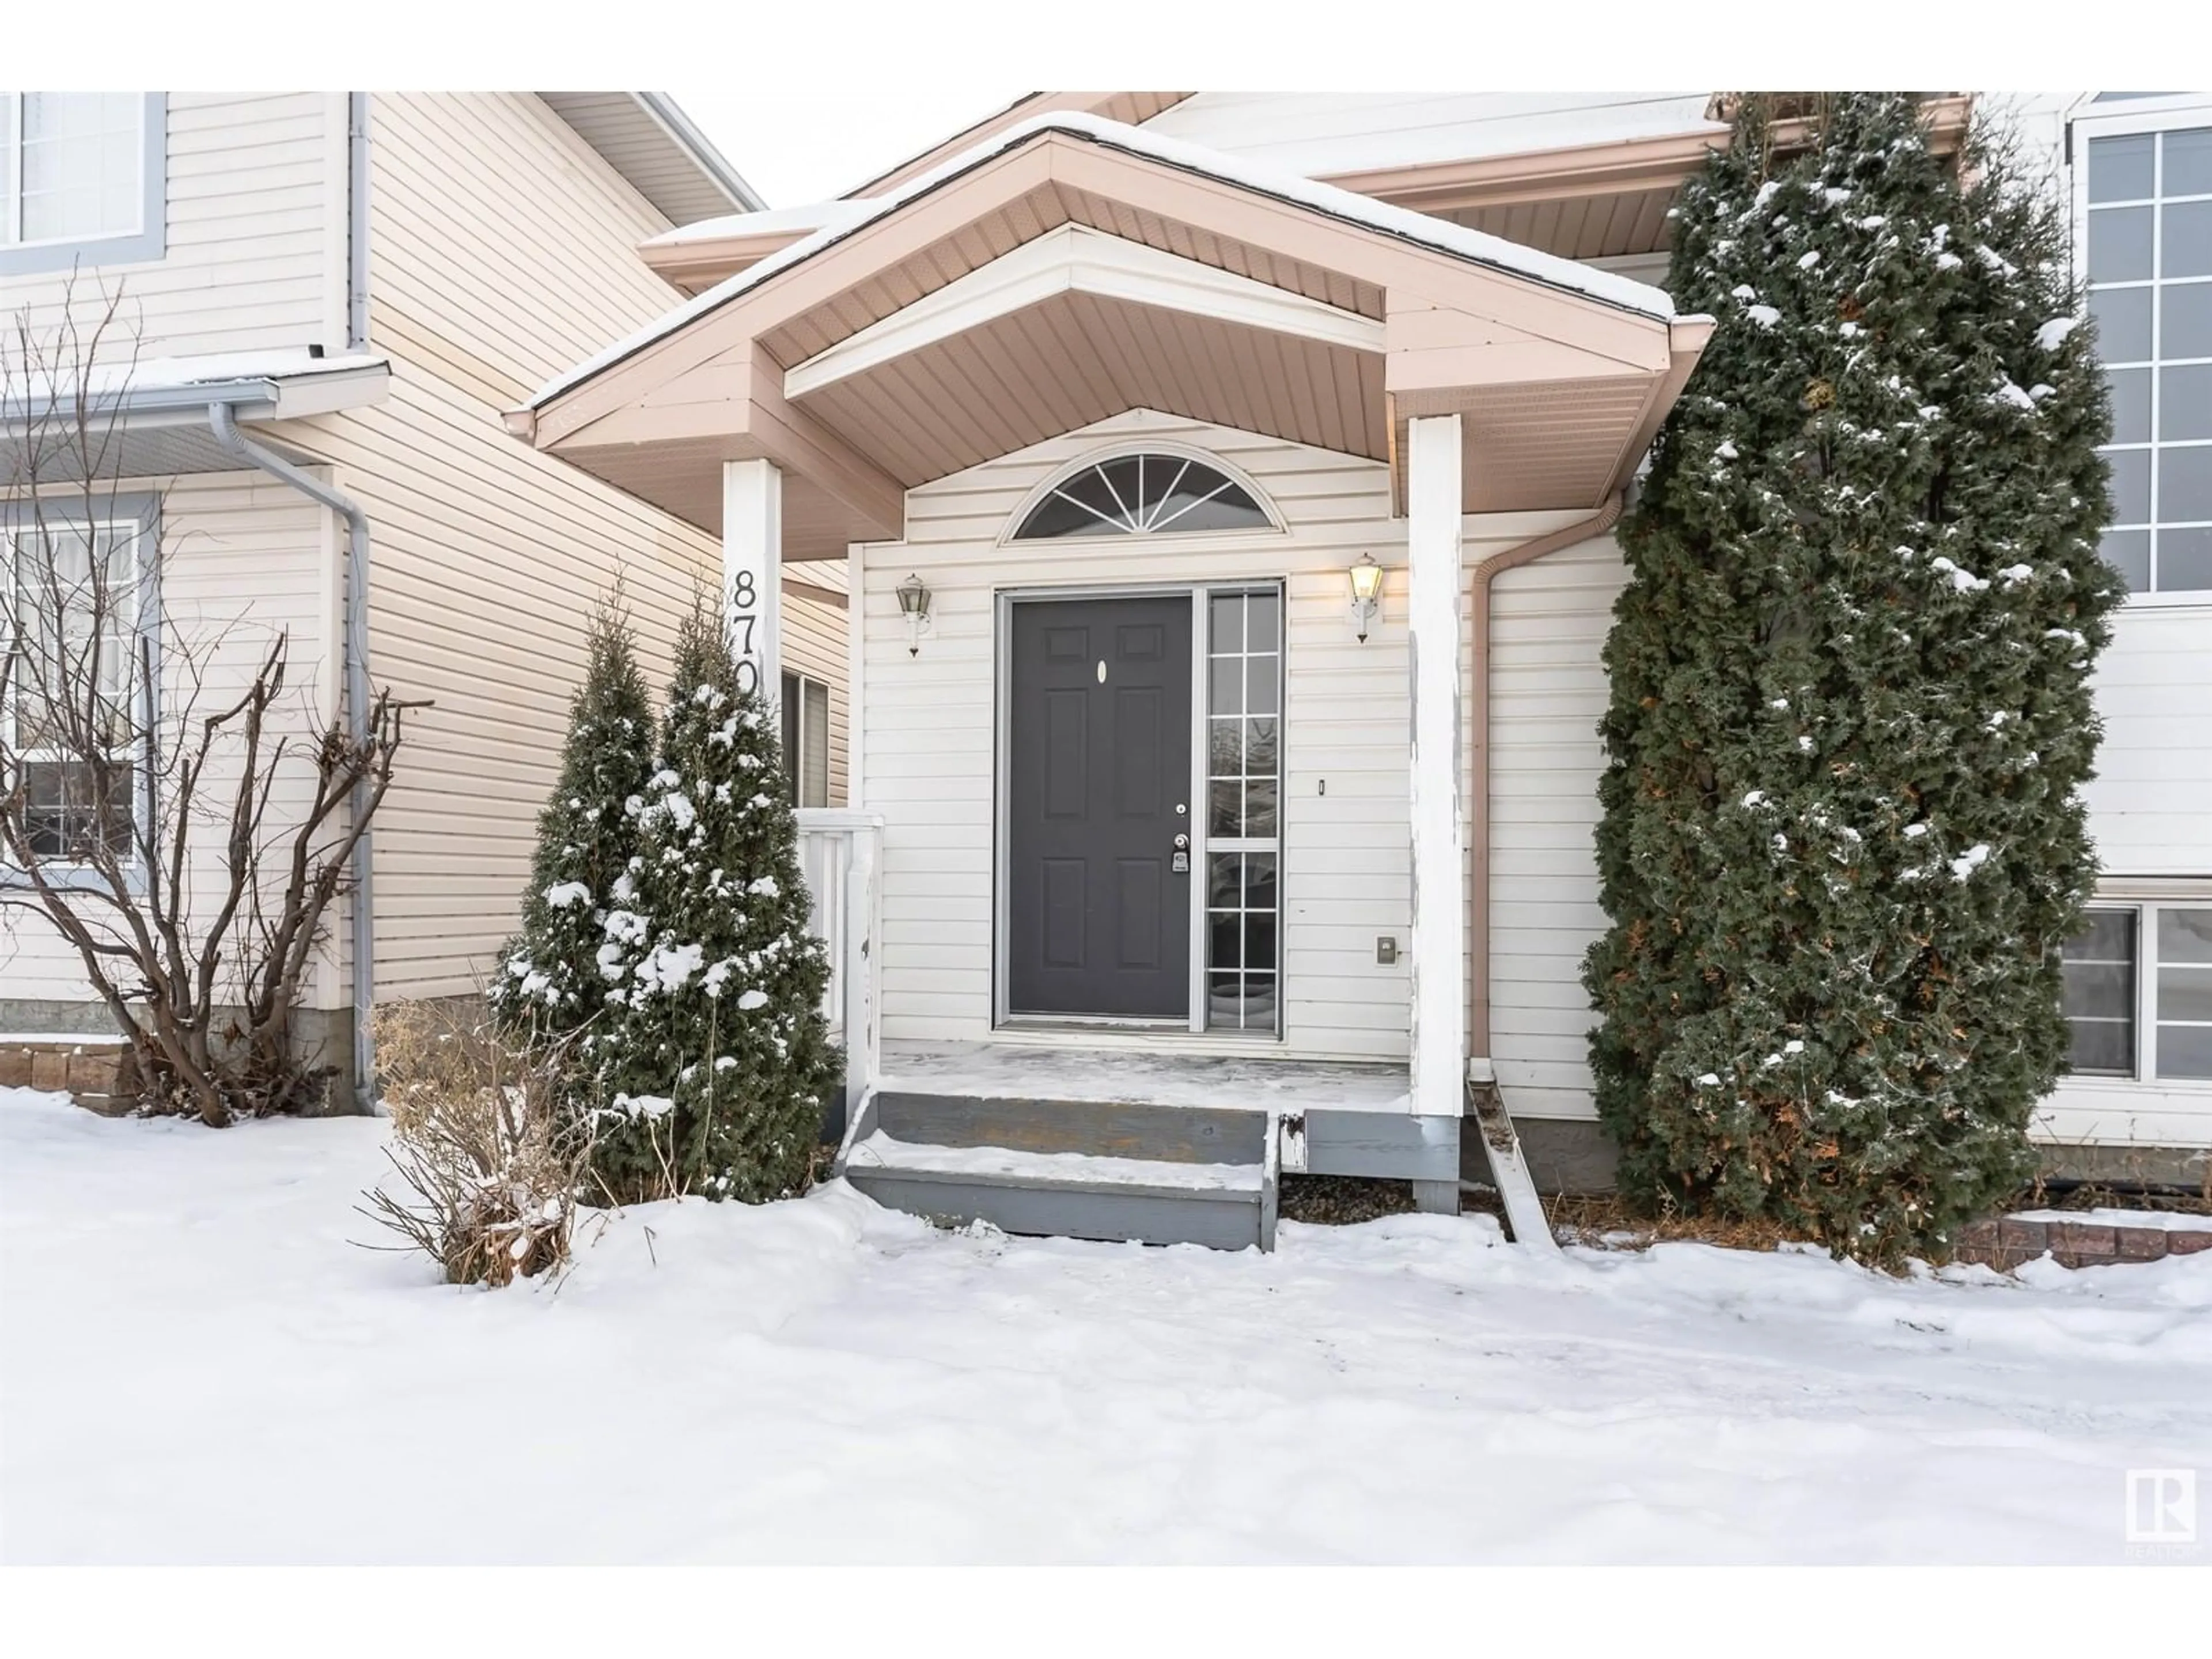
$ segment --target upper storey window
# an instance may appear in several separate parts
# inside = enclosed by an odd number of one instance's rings
[[[2111,471],[2114,515],[2103,550],[2137,593],[2203,593],[2212,590],[2212,119],[2201,103],[2191,108],[2077,123],[2078,182],[2089,307],[2112,391],[2114,433],[2104,454]]]
[[[0,92],[0,275],[68,270],[74,265],[137,262],[161,257],[164,229],[166,100],[159,94]]]
[[[1163,453],[1116,457],[1084,468],[1054,486],[1031,509],[1013,534],[1016,540],[1133,534],[1179,533],[1273,527],[1267,514],[1247,490],[1215,467],[1185,457]]]

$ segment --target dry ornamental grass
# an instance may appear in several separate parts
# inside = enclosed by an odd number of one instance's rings
[[[560,1267],[568,1258],[577,1193],[589,1158],[587,1137],[560,1123],[552,1101],[555,1057],[523,1052],[503,1042],[480,1013],[430,1002],[401,1002],[378,1008],[374,1016],[381,1095],[392,1115],[394,1139],[386,1152],[405,1191],[370,1188],[363,1212],[403,1241],[383,1248],[419,1250],[440,1264],[448,1282],[498,1286]]]

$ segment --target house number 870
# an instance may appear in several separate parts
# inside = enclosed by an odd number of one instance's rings
[[[740,695],[750,695],[760,690],[761,670],[754,653],[758,599],[754,573],[742,569],[735,574],[730,598],[729,611],[736,684]]]

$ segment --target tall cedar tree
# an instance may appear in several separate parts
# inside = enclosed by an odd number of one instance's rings
[[[823,948],[808,928],[809,903],[799,866],[796,823],[784,781],[776,721],[757,692],[742,691],[721,629],[697,606],[683,623],[657,763],[636,814],[641,848],[606,918],[600,959],[620,1014],[604,1050],[595,1171],[611,1197],[628,1202],[687,1191],[756,1203],[804,1191],[828,1098],[842,1072],[822,1009],[829,971]]]
[[[1825,107],[1809,153],[1775,161],[1764,103],[1747,100],[1732,144],[1684,190],[1669,280],[1679,307],[1719,319],[1698,373],[1660,435],[1641,501],[1621,530],[1630,572],[1604,655],[1611,684],[1597,849],[1608,931],[1586,958],[1585,981],[1603,1020],[1590,1045],[1600,1106],[1631,1194],[1730,1218],[1770,1217],[1874,1262],[1946,1251],[1951,1230],[2017,1189],[2033,1164],[2025,1128],[2067,1054],[2057,951],[2080,924],[2096,869],[2081,797],[2100,733],[2087,679],[2123,586],[2096,550],[2109,508],[2098,446],[2110,428],[2104,386],[2071,289],[2058,219],[2003,154],[1977,140],[1962,186],[1930,151],[1906,95],[1844,94]]]
[[[648,692],[618,590],[596,607],[587,623],[586,675],[574,699],[558,781],[539,817],[530,890],[524,899],[521,932],[505,946],[486,995],[501,1030],[511,1039],[528,1045],[590,1043],[594,1024],[605,1026],[608,986],[598,962],[612,890],[638,850],[638,830],[633,815],[653,773],[655,726]]]

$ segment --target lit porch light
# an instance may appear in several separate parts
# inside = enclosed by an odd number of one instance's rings
[[[1364,553],[1359,560],[1349,567],[1347,573],[1352,593],[1352,606],[1358,640],[1364,643],[1378,607],[1384,571],[1370,554]]]

